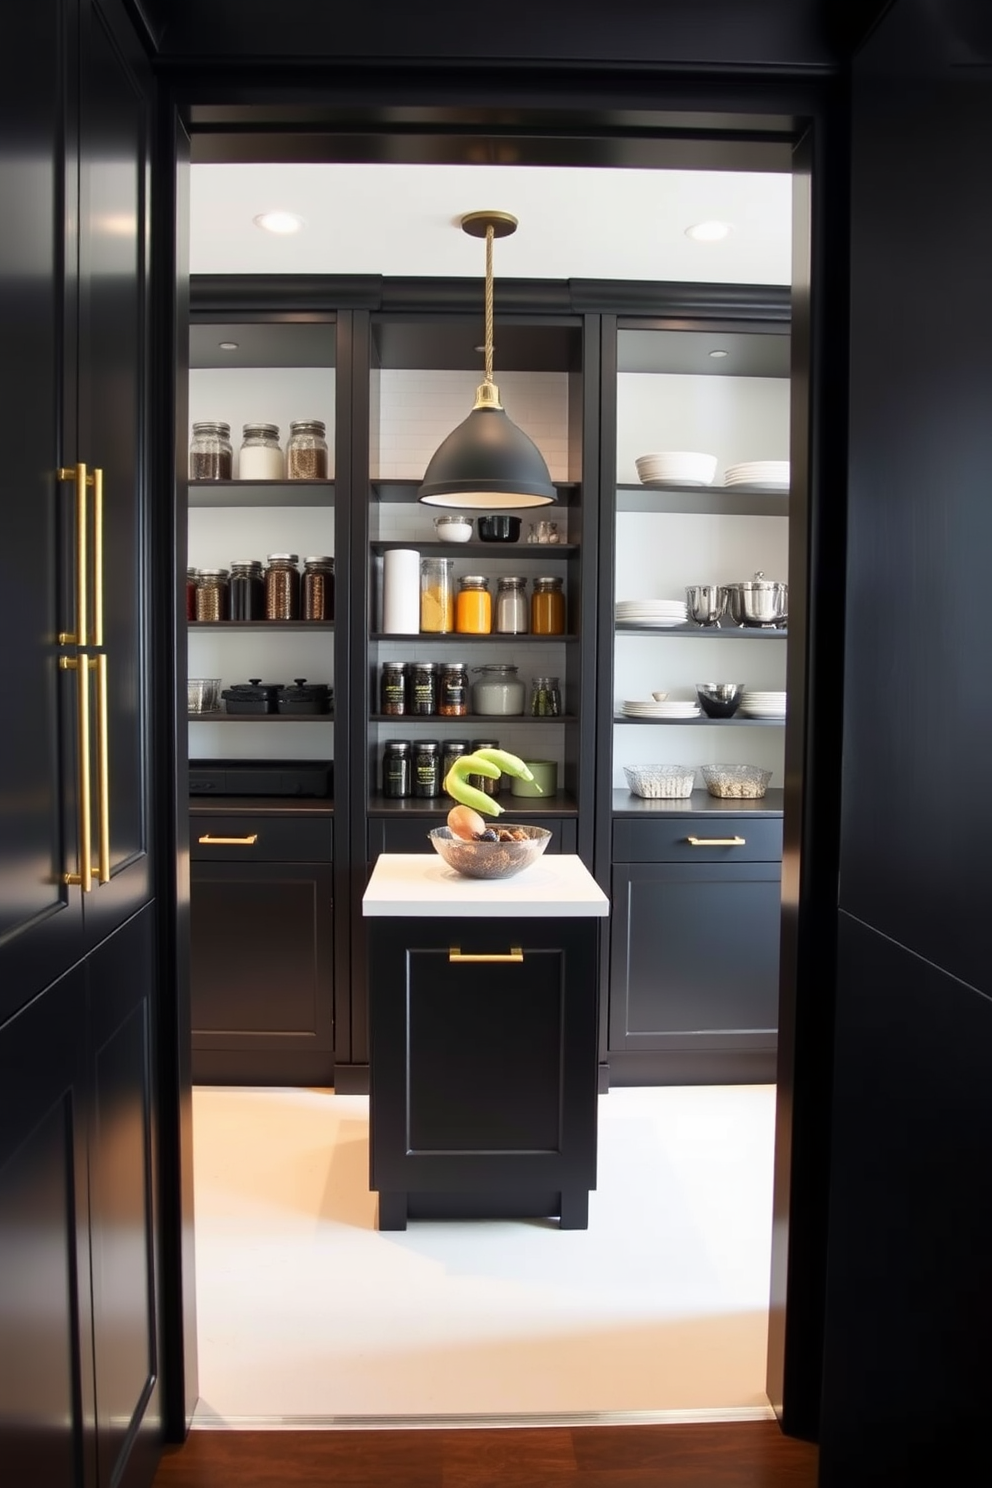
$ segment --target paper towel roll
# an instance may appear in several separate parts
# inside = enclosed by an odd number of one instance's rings
[[[403,549],[389,549],[384,555],[383,578],[383,631],[392,634],[420,634],[420,551]]]

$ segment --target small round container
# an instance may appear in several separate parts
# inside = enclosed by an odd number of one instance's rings
[[[239,480],[280,480],[285,478],[285,462],[279,442],[279,429],[277,425],[264,423],[252,423],[243,425],[243,438],[239,453],[238,466]]]
[[[397,661],[387,661],[382,664],[380,678],[380,712],[387,716],[404,716],[407,708],[407,688],[405,663]]]
[[[268,555],[264,578],[265,586],[265,619],[270,620],[298,621],[300,613],[300,576],[298,567],[299,556],[292,553],[274,553]]]
[[[439,670],[438,689],[438,715],[444,717],[459,717],[467,715],[469,708],[469,688],[466,663],[462,662],[441,663]]]
[[[498,634],[523,634],[528,633],[530,606],[525,592],[526,580],[524,576],[504,575],[499,577],[498,582],[495,612],[495,629]]]
[[[434,526],[437,539],[446,542],[461,543],[468,542],[472,537],[473,533],[472,518],[459,514],[447,514],[434,518]]]
[[[264,618],[265,609],[262,564],[257,560],[232,561],[229,588],[229,611],[231,621],[258,621]]]
[[[532,683],[529,712],[533,717],[560,717],[562,710],[562,703],[558,677],[550,676],[538,676],[533,679]]]
[[[510,795],[516,797],[545,799],[557,795],[558,783],[558,765],[554,760],[528,759],[524,761],[534,777],[533,781],[526,781],[517,777],[510,777]]]
[[[514,542],[518,540],[521,528],[521,517],[506,512],[478,517],[477,527],[479,539],[485,542]]]
[[[326,622],[334,619],[335,564],[331,555],[312,555],[304,557],[304,568],[301,587],[301,601],[302,617],[303,621]]]
[[[193,424],[189,456],[189,476],[191,480],[231,480],[233,467],[233,449],[230,438],[230,425],[222,422],[201,421]]]
[[[384,797],[388,799],[405,799],[411,797],[412,787],[412,745],[410,740],[391,740],[386,743],[383,750],[382,773],[382,789]]]
[[[455,631],[464,634],[489,634],[492,628],[492,601],[487,577],[479,575],[466,575],[459,579],[459,588],[455,604]]]
[[[431,661],[416,661],[408,664],[407,703],[407,711],[412,716],[426,717],[435,715],[437,710],[437,664]]]
[[[230,618],[229,607],[229,572],[225,567],[216,569],[202,569],[198,571],[195,601],[196,617],[197,622],[213,622],[226,621]]]
[[[455,611],[453,585],[453,559],[423,557],[420,566],[420,632],[428,634],[450,634],[455,628]]]
[[[442,794],[440,741],[435,739],[422,739],[414,742],[413,747],[412,792],[415,798],[433,798]]]
[[[472,686],[472,706],[475,713],[485,715],[521,715],[524,710],[524,683],[517,678],[518,666],[511,664],[487,664],[472,669],[481,676]]]
[[[328,451],[325,422],[318,420],[302,420],[290,422],[290,432],[286,448],[286,475],[289,480],[328,479]]]
[[[535,578],[533,592],[531,598],[531,631],[536,635],[564,634],[565,629],[565,600],[563,590],[563,580],[556,576],[540,576]]]

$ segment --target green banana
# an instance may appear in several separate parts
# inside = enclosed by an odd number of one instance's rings
[[[517,756],[507,751],[501,749],[484,747],[476,751],[472,758],[487,760],[498,767],[500,771],[529,782],[534,782],[533,774],[524,762]],[[538,787],[539,793],[543,793],[542,787]],[[474,770],[472,773],[481,773]]]
[[[444,789],[458,802],[486,815],[498,816],[504,809],[495,799],[476,787],[469,785],[464,776],[470,773],[498,780],[501,773],[500,767],[480,754],[467,754],[456,759],[444,780]]]

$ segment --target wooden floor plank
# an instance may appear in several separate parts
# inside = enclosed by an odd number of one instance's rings
[[[379,1484],[397,1488],[817,1488],[817,1452],[814,1446],[783,1437],[774,1421],[736,1424],[456,1430],[312,1431],[193,1431],[184,1446],[166,1451],[153,1488],[325,1488],[368,1488]]]

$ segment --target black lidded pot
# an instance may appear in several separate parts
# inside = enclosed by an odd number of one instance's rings
[[[253,715],[272,714],[278,712],[278,699],[283,689],[283,684],[262,683],[260,679],[251,679],[245,684],[235,684],[221,692],[228,714]]]
[[[278,698],[278,710],[280,714],[299,715],[316,715],[329,713],[332,705],[333,691],[329,684],[320,683],[308,684],[305,678],[295,678],[293,686],[283,687]]]

